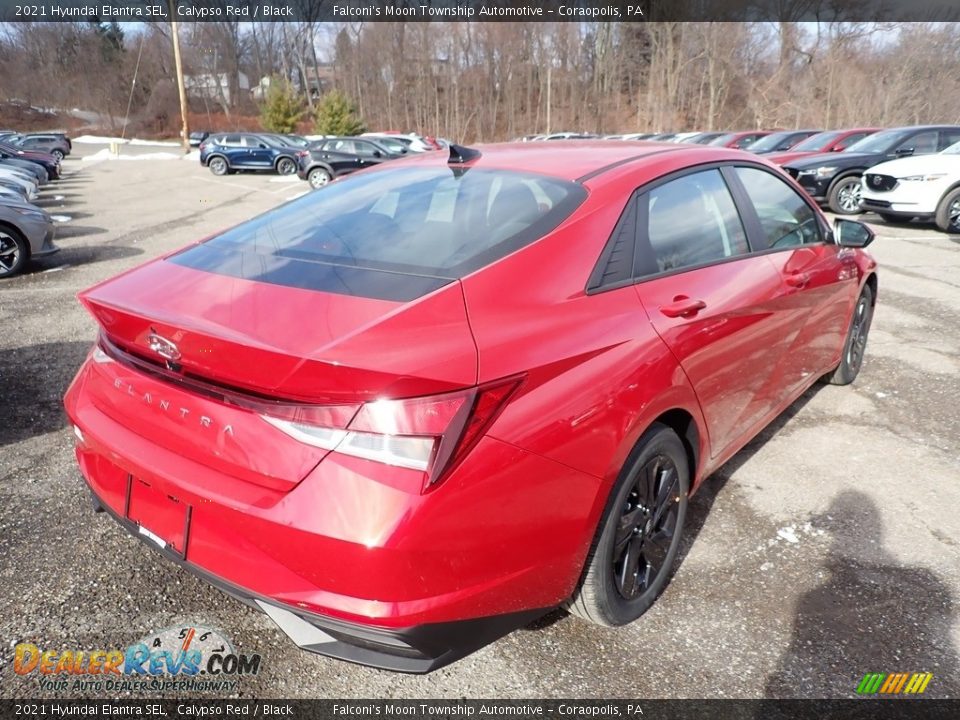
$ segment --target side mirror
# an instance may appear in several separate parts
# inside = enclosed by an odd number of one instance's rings
[[[382,157],[382,153],[378,150],[374,150],[373,153],[373,157],[379,158]]]
[[[914,154],[914,148],[900,148],[895,151],[895,155],[899,157],[910,156]]]
[[[838,246],[850,248],[865,248],[872,242],[875,237],[875,233],[865,224],[858,221],[840,218],[834,219],[834,236]]]
[[[835,146],[830,149],[830,152],[841,152],[845,150],[847,148],[839,146]]]
[[[261,149],[267,149],[268,146],[264,143],[259,143],[259,146],[257,146]]]

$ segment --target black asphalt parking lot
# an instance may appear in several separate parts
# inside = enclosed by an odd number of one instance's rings
[[[44,189],[39,204],[64,218],[56,240],[63,250],[23,275],[0,283],[0,608],[0,696],[13,697],[64,695],[39,689],[36,674],[20,678],[12,669],[14,646],[21,641],[52,649],[123,648],[164,627],[216,627],[242,652],[261,654],[260,673],[239,680],[240,697],[587,697],[851,697],[865,672],[932,672],[927,697],[956,697],[960,692],[958,668],[960,575],[960,240],[919,224],[888,226],[865,215],[879,234],[871,249],[881,265],[878,303],[864,369],[852,387],[814,387],[708,481],[692,502],[682,564],[655,607],[637,623],[615,631],[593,627],[559,611],[430,676],[407,676],[348,664],[301,652],[265,617],[187,574],[132,537],[105,514],[95,514],[73,458],[73,436],[62,411],[60,398],[95,337],[94,323],[74,299],[77,292],[104,278],[256,214],[307,190],[306,182],[250,174],[217,178],[195,161],[149,157],[172,149],[124,147],[125,160],[82,160],[103,146],[77,146],[62,180]]]

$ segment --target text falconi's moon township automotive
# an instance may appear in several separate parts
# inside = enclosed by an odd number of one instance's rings
[[[577,7],[562,5],[555,10],[536,7],[490,7],[482,6],[478,8],[465,6],[445,7],[436,7],[425,5],[403,7],[385,6],[358,7],[335,5],[332,13],[336,17],[431,18],[458,19],[485,19],[493,17],[548,18],[552,16],[590,18],[606,18],[615,19],[624,16],[620,8],[615,6],[593,7]],[[626,16],[643,17],[644,13],[640,6],[627,6]]]

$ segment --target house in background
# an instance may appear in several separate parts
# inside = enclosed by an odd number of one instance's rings
[[[310,67],[305,68],[305,76],[298,70],[291,71],[291,84],[299,92],[303,92],[303,88],[309,88],[310,98],[317,99],[334,87],[334,68],[332,63],[321,63],[318,68]],[[265,98],[271,83],[271,76],[264,76],[250,91],[252,99],[259,101]]]
[[[238,98],[231,97],[234,84],[230,82],[231,78],[228,73],[203,73],[205,74],[184,75],[184,84],[186,92],[189,96],[215,102],[223,102],[228,105],[233,105]],[[238,72],[235,85],[241,96],[250,91],[250,85],[249,78],[243,72]]]

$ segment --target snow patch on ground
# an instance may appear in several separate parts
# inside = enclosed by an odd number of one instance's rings
[[[110,160],[138,161],[141,160],[176,160],[181,158],[181,155],[174,153],[159,152],[153,153],[147,153],[136,155],[115,155],[108,149],[103,149],[93,154],[83,157],[82,161],[86,163],[99,162]]]
[[[287,175],[275,177],[270,179],[269,182],[276,183],[289,183],[300,182],[299,177],[295,174],[290,174],[292,175]]]
[[[182,160],[195,161],[199,161],[200,155],[201,154],[199,150],[193,150],[185,155],[181,158]]]
[[[83,135],[72,139],[72,142],[84,144],[108,144],[112,143],[142,146],[163,147],[179,147],[180,143],[177,142],[144,140],[135,138],[131,139],[125,138],[89,135]]]
[[[777,532],[777,536],[786,541],[795,544],[799,542],[799,538],[797,536],[795,530],[792,526],[780,528]]]
[[[63,223],[68,222],[72,220],[72,216],[66,215],[51,215],[52,220],[58,223]]]

